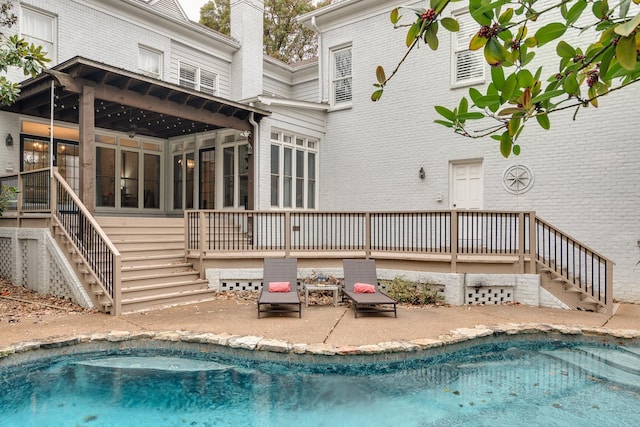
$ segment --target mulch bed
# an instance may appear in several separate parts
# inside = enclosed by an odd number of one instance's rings
[[[66,299],[49,295],[43,295],[21,286],[12,285],[9,281],[0,278],[0,323],[17,323],[27,319],[37,319],[66,316],[72,313],[87,313],[96,311],[86,309]]]

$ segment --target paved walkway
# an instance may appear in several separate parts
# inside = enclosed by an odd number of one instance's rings
[[[549,324],[640,331],[640,304],[621,304],[614,316],[594,313],[532,307],[520,305],[489,306],[435,307],[416,308],[398,307],[398,319],[387,315],[354,317],[353,310],[345,304],[337,307],[316,305],[303,308],[301,320],[294,315],[257,317],[257,310],[255,301],[229,299],[213,301],[115,317],[98,313],[82,314],[71,314],[50,319],[23,319],[17,323],[0,323],[0,347],[27,341],[43,341],[54,338],[71,337],[77,334],[103,333],[114,331],[144,332],[177,331],[254,336],[297,343],[313,344],[322,343],[336,347],[357,346],[393,341],[406,341],[424,339],[435,339],[454,329],[521,323]]]

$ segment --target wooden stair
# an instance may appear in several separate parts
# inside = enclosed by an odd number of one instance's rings
[[[589,288],[582,288],[576,284],[579,282],[578,278],[568,277],[562,272],[559,272],[541,263],[537,263],[537,270],[540,275],[541,281],[541,286],[561,301],[572,309],[585,311],[598,312],[602,312],[606,308],[595,298],[589,294]]]
[[[193,264],[185,261],[185,235],[183,218],[162,218],[96,217],[97,221],[121,254],[121,300],[123,313],[138,311],[181,304],[192,303],[213,299],[216,293],[209,289],[207,281],[200,279],[199,272],[193,268]]]

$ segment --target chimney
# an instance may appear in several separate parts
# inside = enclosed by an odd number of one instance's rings
[[[235,39],[241,43],[241,48],[234,54],[231,69],[231,98],[237,101],[248,99],[262,94],[263,84],[263,34],[264,0],[230,0],[230,23],[231,37]]]

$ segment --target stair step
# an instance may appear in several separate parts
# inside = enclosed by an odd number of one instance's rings
[[[637,369],[636,367],[640,364],[640,357],[635,357],[627,359],[620,351],[612,348],[593,349],[581,347],[577,349],[566,349],[549,351],[545,350],[540,352],[549,356],[572,364],[577,366],[596,378],[600,378],[629,387],[640,389],[640,374],[631,372]],[[620,364],[624,365],[624,369],[619,368]],[[633,362],[631,366],[626,365],[629,362]],[[597,357],[593,355],[595,350]]]
[[[184,262],[184,250],[179,254],[162,254],[134,256],[130,254],[122,254],[121,261],[123,268],[128,267],[143,266],[157,264],[167,264],[180,262]]]
[[[126,313],[157,308],[166,307],[189,303],[193,303],[207,301],[215,299],[216,295],[215,291],[208,289],[189,291],[169,293],[151,297],[144,297],[123,299],[122,304],[122,311]]]
[[[181,282],[193,280],[199,280],[200,278],[199,272],[195,271],[185,271],[181,272],[177,272],[172,274],[151,274],[133,277],[121,277],[122,288],[144,287],[144,286],[157,284],[157,285],[176,282]]]
[[[171,275],[176,273],[180,273],[188,271],[191,272],[196,272],[193,268],[193,263],[183,262],[157,264],[153,264],[129,266],[124,266],[121,270],[123,279],[126,278],[143,277],[153,275]]]

